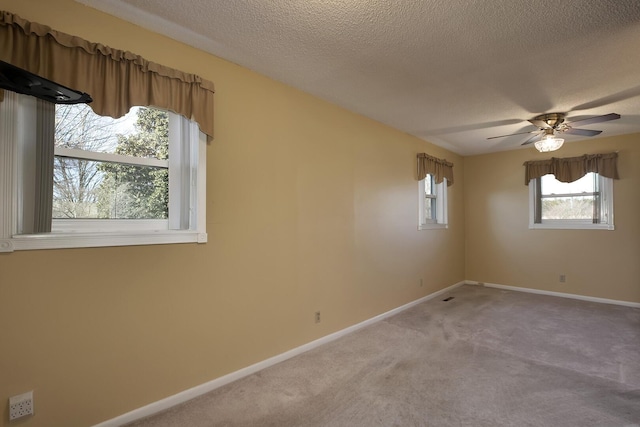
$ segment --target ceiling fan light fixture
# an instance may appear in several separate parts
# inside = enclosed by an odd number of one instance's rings
[[[546,129],[543,137],[538,141],[534,144],[536,149],[540,152],[549,152],[557,150],[561,148],[564,142],[564,139],[556,137],[553,129]]]

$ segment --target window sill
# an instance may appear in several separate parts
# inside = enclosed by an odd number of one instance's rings
[[[585,223],[573,222],[571,223],[549,223],[529,224],[529,229],[551,229],[584,230],[614,230],[614,224],[599,224]]]
[[[207,234],[194,231],[176,231],[155,231],[130,233],[124,232],[84,233],[55,233],[12,236],[12,238],[0,240],[0,252],[11,252],[19,250],[29,250],[75,248],[122,246],[191,243],[207,243]]]
[[[438,229],[446,229],[448,228],[448,224],[428,223],[426,224],[420,224],[418,228],[419,231],[425,230]]]

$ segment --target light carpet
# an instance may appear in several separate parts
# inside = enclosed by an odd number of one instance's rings
[[[426,302],[332,342],[131,425],[139,427],[190,426],[346,426],[551,426],[555,427],[618,426],[640,426],[640,309],[466,285],[440,297]],[[452,301],[441,301],[451,295]]]

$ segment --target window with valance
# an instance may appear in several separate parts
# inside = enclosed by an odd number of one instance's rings
[[[617,167],[618,153],[607,153],[605,154],[588,154],[581,156],[566,158],[555,158],[525,162],[525,183],[530,188],[530,228],[552,228],[613,229],[613,180],[619,179]]]
[[[443,159],[431,156],[425,153],[417,153],[417,176],[419,183],[418,189],[419,195],[419,217],[418,230],[440,228],[446,228],[448,224],[447,193],[447,187],[453,184],[453,164]]]
[[[200,242],[206,241],[205,218],[206,140],[213,137],[213,83],[200,77],[151,62],[138,55],[82,39],[24,19],[3,10],[0,14],[0,60],[62,85],[90,95],[93,100],[88,108],[78,107],[72,111],[39,99],[6,91],[0,91],[0,200],[0,214],[6,219],[0,223],[0,251],[73,247]],[[80,128],[64,128],[78,122],[78,117],[91,117],[96,127],[113,129],[113,142],[99,144],[89,129],[81,138],[69,136]],[[73,192],[62,202],[76,199],[78,194],[86,195],[89,190],[96,194],[68,209],[56,197],[67,192]],[[121,123],[131,121],[137,133],[121,135]],[[145,193],[150,199],[145,211],[135,199]],[[87,177],[102,176],[102,180],[86,183]],[[112,199],[118,199],[106,208],[102,204]],[[63,121],[62,116],[77,119]]]

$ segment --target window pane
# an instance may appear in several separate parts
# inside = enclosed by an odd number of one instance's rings
[[[102,152],[148,158],[168,159],[168,112],[154,108],[134,107],[123,117],[116,119],[97,115],[87,104],[67,105],[57,104],[55,115],[55,146],[80,149],[88,151]]]
[[[424,206],[425,208],[424,217],[426,221],[435,220],[436,218],[436,198],[426,197],[425,199]]]
[[[426,198],[425,201],[425,205],[424,203],[425,209],[424,216],[425,220],[431,220],[432,218],[433,209],[432,208],[431,200],[430,198]]]
[[[541,188],[542,194],[541,199],[542,215],[542,219],[560,219],[583,220],[593,220],[596,212],[594,208],[599,201],[598,190],[596,183],[597,174],[589,173],[579,180],[569,183],[558,182],[553,175],[546,175],[541,178]]]
[[[590,193],[594,192],[594,173],[588,173],[578,180],[570,183],[564,183],[557,180],[553,174],[546,175],[541,178],[542,195],[561,194],[574,194],[586,192]]]
[[[424,180],[425,194],[429,195],[433,195],[434,193],[433,177],[431,174],[427,174]]]
[[[136,219],[166,219],[168,215],[168,173],[166,169],[143,166],[136,166],[60,157],[56,156],[54,166],[53,219],[71,218]],[[88,105],[56,105],[55,146],[79,149],[92,152],[103,152],[145,158],[168,159],[168,112],[153,108],[135,107],[124,117],[117,119],[96,115]]]
[[[83,218],[121,219],[125,218],[136,219],[166,219],[168,215],[168,169],[127,165],[59,157],[55,156],[54,170],[53,219]]]
[[[579,196],[575,197],[558,197],[542,198],[542,219],[579,219],[592,220],[594,213],[594,196]]]

